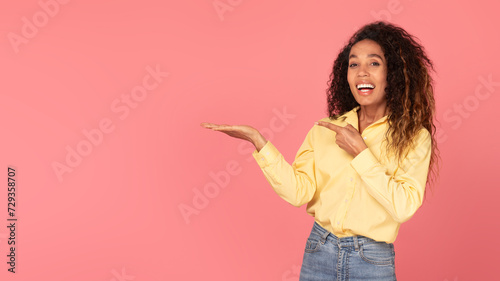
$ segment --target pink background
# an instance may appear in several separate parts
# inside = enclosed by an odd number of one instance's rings
[[[297,281],[305,243],[314,219],[303,208],[295,208],[276,196],[252,157],[250,144],[198,126],[202,122],[252,125],[265,133],[290,163],[314,121],[326,116],[326,83],[336,54],[355,29],[378,18],[391,20],[419,38],[436,65],[435,85],[442,161],[441,179],[417,214],[402,226],[395,244],[398,280],[495,280],[500,252],[499,189],[497,175],[499,154],[498,108],[500,100],[499,52],[500,48],[498,5],[495,1],[431,1],[417,0],[345,1],[233,0],[159,1],[83,1],[25,0],[2,2],[0,10],[1,33],[0,52],[2,66],[0,116],[2,123],[1,147],[0,228],[0,280],[278,280]],[[7,273],[7,166],[17,167],[16,274]],[[52,164],[66,165],[68,170],[58,177]],[[78,148],[83,155],[79,161],[67,155]],[[148,67],[162,72],[155,81],[148,71]],[[193,213],[186,218],[179,209],[189,207]],[[226,10],[217,12],[213,4],[226,5]],[[141,92],[143,82],[150,90]],[[85,129],[94,137],[85,137]]]

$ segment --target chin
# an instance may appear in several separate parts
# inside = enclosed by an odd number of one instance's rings
[[[357,103],[362,106],[368,106],[374,104],[372,101],[370,101],[365,98],[359,98],[355,100],[357,101]]]
[[[361,98],[356,99],[357,103],[361,106],[366,107],[373,107],[371,106],[377,107],[386,105],[385,101],[374,101],[365,97]]]

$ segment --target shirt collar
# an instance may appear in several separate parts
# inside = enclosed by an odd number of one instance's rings
[[[350,124],[359,131],[358,125],[359,123],[357,111],[360,109],[360,106],[358,105],[350,111],[346,113],[345,114],[345,122],[349,123]],[[387,115],[385,115],[368,126],[369,127],[384,123],[387,123]]]

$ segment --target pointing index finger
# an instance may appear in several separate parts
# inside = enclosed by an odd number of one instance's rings
[[[322,121],[318,121],[314,123],[316,124],[327,128],[328,128],[332,130],[337,133],[338,133],[341,128],[343,128],[343,127],[336,125],[332,123]]]

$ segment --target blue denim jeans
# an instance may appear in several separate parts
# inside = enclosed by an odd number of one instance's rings
[[[360,280],[383,281],[396,280],[395,269],[395,258],[394,245],[391,243],[380,242],[364,236],[355,236],[339,238],[325,229],[315,222],[306,244],[300,276],[300,281],[318,281],[329,280],[342,281],[347,280],[351,281]]]

